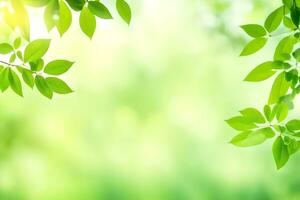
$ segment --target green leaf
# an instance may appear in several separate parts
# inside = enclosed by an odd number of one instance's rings
[[[72,93],[73,91],[65,82],[60,79],[53,77],[50,77],[46,78],[46,81],[52,90],[54,92],[60,94],[65,94]]]
[[[14,53],[10,56],[9,63],[13,63],[16,59],[16,54]]]
[[[24,38],[28,41],[30,40],[30,23],[29,16],[25,7],[23,3],[23,0],[11,0],[12,5],[14,12],[14,16],[16,20],[17,18],[17,26],[18,26],[21,33]]]
[[[23,95],[21,82],[19,78],[15,72],[10,68],[9,69],[9,73],[8,77],[11,89],[17,94],[22,97]]]
[[[91,40],[93,36],[96,28],[96,19],[94,15],[86,8],[83,8],[80,14],[80,20],[79,18],[81,30],[82,30]]]
[[[10,44],[6,43],[1,43],[0,46],[0,54],[8,54],[12,52],[13,50],[13,48]]]
[[[287,129],[290,131],[295,131],[300,130],[300,120],[293,119],[295,120],[290,120],[286,125]]]
[[[286,54],[291,54],[293,50],[294,45],[297,43],[297,39],[293,36],[288,36],[284,38],[283,38],[279,43],[276,48],[274,55],[274,60],[279,60],[283,61],[286,60]]]
[[[50,44],[50,40],[46,39],[40,39],[30,42],[26,47],[24,53],[24,61],[26,62],[35,61],[41,58],[45,55],[48,50]]]
[[[275,136],[275,134],[273,130],[271,128],[267,127],[267,128],[258,129],[258,130],[251,132],[253,131],[247,131],[240,134],[236,136],[232,139],[230,143],[234,144],[235,146],[244,147],[248,147],[257,145],[261,144],[266,140]]]
[[[236,116],[238,117],[234,117],[227,120],[226,121],[231,127],[237,130],[244,131],[244,130],[248,130],[258,127],[255,124],[248,119],[244,117],[240,116]]]
[[[291,11],[290,16],[291,14],[291,18],[296,27],[300,26],[299,25],[300,19],[300,14],[299,7],[298,9],[295,3],[293,3],[293,4],[290,11]]]
[[[277,71],[273,71],[274,66],[274,62],[270,61],[263,63],[259,65],[248,74],[244,81],[255,82],[257,82],[265,80],[269,78],[275,74],[276,72]]]
[[[243,117],[252,122],[257,123],[265,123],[265,120],[263,116],[257,109],[253,108],[247,108],[239,112],[243,115]]]
[[[279,104],[278,105],[276,113],[276,117],[279,123],[280,122],[281,122],[285,120],[288,114],[289,108],[287,104],[282,102]]]
[[[56,25],[59,18],[59,5],[57,0],[51,0],[51,2],[46,6],[44,14],[44,18],[45,24],[46,26],[48,31],[51,31],[55,26]]]
[[[14,42],[14,48],[17,49],[21,46],[22,41],[23,40],[19,37],[15,39]]]
[[[264,114],[267,120],[270,122],[273,120],[272,115],[272,111],[270,106],[269,105],[265,105],[264,108]]]
[[[59,6],[59,19],[56,25],[57,28],[61,36],[68,30],[72,22],[72,14],[68,6],[62,1],[60,1]]]
[[[276,103],[279,99],[280,97],[284,96],[287,92],[291,84],[289,83],[291,82],[287,82],[285,78],[285,72],[280,73],[278,76],[275,80],[272,87],[269,98],[268,103],[269,105]]]
[[[288,8],[290,9],[291,8],[293,4],[293,0],[282,0],[283,4]]]
[[[52,75],[60,75],[66,72],[71,68],[74,63],[66,60],[55,60],[47,64],[44,70],[45,73]]]
[[[44,60],[43,59],[39,59],[35,61],[29,63],[30,65],[31,70],[34,71],[41,71],[43,69],[44,65]]]
[[[250,55],[255,53],[264,47],[267,41],[267,39],[265,38],[257,38],[253,40],[248,43],[242,51],[240,55],[241,56],[245,56]]]
[[[17,51],[17,54],[16,54],[18,58],[22,61],[23,61],[23,55],[21,51]]]
[[[46,97],[50,99],[52,99],[53,95],[53,92],[44,78],[45,77],[39,76],[41,75],[36,75],[35,80],[35,84],[40,93]]]
[[[111,14],[105,5],[97,1],[89,1],[88,4],[88,9],[95,15],[100,18],[105,19],[112,19],[112,15]]]
[[[35,83],[35,82],[32,72],[30,70],[23,68],[19,68],[17,69],[21,69],[22,77],[25,83],[31,88],[33,88]]]
[[[73,10],[78,11],[82,10],[86,1],[87,0],[66,0],[67,2]]]
[[[9,68],[5,68],[5,69],[1,71],[0,76],[0,88],[2,92],[6,91],[8,89],[9,85]]]
[[[280,136],[275,140],[275,142],[273,144],[273,148],[272,148],[274,160],[275,160],[277,168],[278,169],[282,168],[287,162],[289,158],[289,154],[287,145],[284,144],[284,142]]]
[[[299,62],[300,62],[300,48],[299,48],[292,53],[294,54],[292,54],[295,59]]]
[[[119,14],[122,18],[127,24],[130,24],[131,20],[131,11],[130,7],[126,1],[124,0],[117,0],[116,3],[116,7]],[[260,35],[263,36],[265,35]]]
[[[51,0],[22,0],[26,3],[25,4],[36,7],[42,7],[48,4]]]
[[[268,32],[272,32],[276,30],[279,26],[281,23],[283,18],[284,8],[283,6],[279,8],[272,12],[267,18],[264,24],[264,25]]]
[[[288,145],[288,149],[289,155],[291,155],[295,153],[299,150],[300,146],[299,141],[298,143],[295,139],[291,139],[290,143]]]
[[[292,30],[296,29],[297,28],[291,19],[292,18],[290,18],[286,16],[285,16],[283,20],[283,24],[288,28]]]

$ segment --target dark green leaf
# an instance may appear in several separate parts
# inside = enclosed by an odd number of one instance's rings
[[[89,1],[88,4],[88,9],[95,15],[100,18],[105,19],[112,19],[112,15],[111,14],[105,5],[97,1]]]

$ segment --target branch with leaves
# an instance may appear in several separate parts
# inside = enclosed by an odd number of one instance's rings
[[[50,46],[50,39],[39,39],[31,40],[30,17],[28,10],[28,6],[43,9],[45,26],[49,32],[56,29],[61,37],[68,31],[72,23],[73,12],[80,12],[79,21],[79,25],[83,33],[92,40],[97,24],[97,18],[106,20],[113,19],[111,12],[105,5],[98,0],[1,0],[0,5],[0,22],[5,22],[5,27],[11,34],[10,40],[0,43],[0,71],[0,88],[3,93],[10,87],[17,95],[23,96],[22,81],[31,88],[36,87],[41,94],[50,99],[53,97],[53,93],[62,94],[67,94],[73,91],[59,76],[67,72],[72,66],[74,62],[62,59],[58,59],[45,63],[45,56]],[[121,18],[129,25],[131,21],[131,8],[125,0],[115,0],[116,9]],[[19,76],[23,77],[20,80]]]
[[[248,147],[258,145],[270,139],[275,137],[272,149],[275,162],[278,169],[282,168],[293,154],[299,150],[300,146],[300,119],[287,119],[289,113],[293,110],[294,106],[293,102],[295,97],[300,93],[300,77],[299,73],[300,51],[299,45],[300,37],[300,31],[299,27],[300,19],[300,0],[283,0],[283,5],[276,9],[267,17],[263,26],[258,24],[248,24],[241,27],[249,36],[253,38],[245,47],[241,52],[241,56],[247,56],[255,53],[262,49],[266,44],[268,40],[278,36],[286,36],[279,40],[274,53],[273,59],[258,65],[246,76],[245,81],[252,82],[260,82],[270,78],[276,75],[270,93],[267,104],[263,108],[262,112],[255,108],[247,108],[241,111],[239,115],[226,120],[228,124],[239,132],[231,141],[232,144],[239,147]]]

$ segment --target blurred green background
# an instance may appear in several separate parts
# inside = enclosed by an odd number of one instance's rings
[[[251,106],[260,108],[266,103],[271,82],[265,82],[261,84],[249,84],[242,81],[246,74],[256,65],[271,58],[273,43],[269,43],[262,53],[246,58],[238,58],[240,50],[249,39],[239,30],[239,25],[246,23],[262,23],[267,14],[279,5],[281,1],[247,0],[130,0],[133,11],[133,21],[130,28],[118,18],[112,21],[99,21],[97,31],[92,42],[80,32],[77,21],[63,38],[59,38],[57,33],[46,34],[42,22],[41,12],[32,10],[35,20],[33,24],[33,37],[53,37],[51,49],[48,58],[65,58],[76,61],[72,71],[65,78],[75,91],[72,95],[57,96],[51,101],[26,88],[24,99],[20,98],[10,91],[0,96],[0,200],[157,200],[264,199],[300,199],[299,155],[294,156],[282,170],[276,171],[271,152],[271,140],[258,147],[242,149],[233,146],[227,143],[236,132],[225,124],[224,120],[236,114],[238,110]],[[294,117],[299,117],[300,102],[297,100]],[[112,7],[114,2],[107,0],[108,5]]]

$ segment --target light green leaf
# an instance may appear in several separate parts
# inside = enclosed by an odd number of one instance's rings
[[[15,39],[14,42],[14,48],[17,49],[21,46],[22,41],[21,37],[19,37]]]
[[[265,80],[269,78],[275,74],[276,72],[277,71],[273,71],[274,66],[274,62],[270,61],[263,63],[259,65],[249,73],[245,79],[245,81],[253,82],[257,82]]]
[[[22,61],[23,61],[23,55],[21,51],[17,51],[16,55],[17,55],[18,58]]]
[[[30,42],[26,47],[24,53],[24,61],[26,62],[35,61],[41,58],[45,55],[48,50],[50,44],[50,40],[46,39],[40,39]]]
[[[291,84],[289,83],[291,82],[287,82],[285,78],[285,72],[280,73],[278,76],[275,80],[272,87],[269,98],[268,103],[269,105],[276,103],[279,99],[280,97],[284,96],[287,92]]]
[[[283,61],[286,60],[286,56],[284,55],[290,54],[292,53],[294,45],[297,43],[297,39],[293,36],[288,36],[284,38],[283,38],[279,43],[276,48],[274,55],[274,60],[279,60]]]
[[[292,30],[296,29],[297,28],[291,19],[292,18],[290,18],[286,16],[285,16],[283,20],[283,24],[288,28]]]
[[[16,59],[16,54],[14,53],[10,56],[9,63],[13,63]]]
[[[249,42],[246,46],[242,51],[240,55],[241,56],[245,56],[250,55],[255,53],[264,47],[267,41],[267,39],[265,38],[257,38]]]
[[[25,4],[36,7],[41,7],[46,5],[52,0],[22,0],[26,3]]]
[[[269,105],[265,105],[264,108],[264,114],[267,120],[270,122],[272,121],[274,117],[272,117],[272,111],[270,106]]]
[[[23,95],[21,82],[19,78],[15,72],[10,68],[9,69],[9,73],[8,77],[11,89],[17,94],[22,97]]]
[[[235,146],[244,147],[248,147],[257,145],[261,144],[266,140],[269,138],[270,138],[274,137],[275,133],[274,132],[271,128],[267,127],[267,128],[258,129],[258,130],[251,132],[253,131],[247,131],[236,136],[232,139],[230,143],[234,144]]]
[[[299,141],[298,143],[295,139],[291,139],[290,143],[288,145],[288,149],[289,155],[291,155],[295,153],[299,150],[300,146]]]
[[[286,119],[286,118],[288,114],[289,108],[287,104],[283,102],[282,102],[279,104],[278,105],[276,113],[276,117],[279,123],[280,122],[281,122]]]
[[[61,36],[68,30],[72,22],[72,14],[68,6],[61,0],[60,0],[59,5],[59,19],[56,25],[57,28]]]
[[[9,68],[5,68],[5,69],[1,71],[0,76],[0,88],[2,92],[6,91],[8,89],[9,85]]]
[[[127,24],[130,24],[131,20],[131,11],[130,7],[126,1],[124,0],[117,0],[116,3],[116,7],[119,14],[122,18]],[[263,36],[265,35],[260,35]]]
[[[40,93],[46,97],[50,99],[52,99],[53,95],[53,92],[44,78],[45,77],[39,76],[41,75],[36,75],[35,80],[35,84]]]
[[[46,78],[46,81],[52,90],[54,92],[60,94],[65,94],[72,93],[73,91],[65,82],[57,78],[53,77],[50,77]]]
[[[33,75],[31,71],[27,69],[19,67],[20,68],[18,68],[21,73],[22,73],[22,77],[25,83],[31,88],[33,88],[35,83],[35,81]]]
[[[21,33],[26,40],[29,41],[30,39],[30,23],[29,16],[25,7],[23,3],[23,0],[11,0],[12,6],[15,12],[14,11],[14,16],[17,20],[17,24]]]
[[[82,31],[83,31],[91,40],[93,36],[96,28],[96,21],[95,17],[87,8],[83,8],[80,14],[80,26]]]
[[[244,130],[248,130],[258,127],[255,124],[246,118],[241,116],[236,116],[238,117],[234,117],[227,120],[226,121],[231,127],[237,130],[244,131]]]
[[[265,123],[265,120],[263,116],[257,109],[253,108],[247,108],[239,112],[243,115],[243,117],[252,122],[257,123]]]
[[[300,130],[300,120],[293,119],[295,120],[290,120],[286,125],[287,129],[290,131],[295,131]]]
[[[47,64],[44,70],[45,73],[52,75],[60,75],[66,72],[71,68],[74,63],[66,60],[55,60]]]
[[[59,17],[59,5],[57,0],[51,0],[51,2],[46,6],[44,14],[44,18],[45,24],[47,28],[48,31],[50,31],[54,28],[58,21]]]
[[[274,160],[275,160],[277,168],[278,169],[282,168],[287,162],[289,159],[289,154],[287,145],[284,144],[284,142],[280,136],[275,140],[275,142],[273,144],[273,148],[272,148]]]
[[[279,8],[272,12],[267,18],[264,25],[268,32],[272,32],[276,30],[279,26],[281,23],[283,18],[284,8],[283,6]]]
[[[0,54],[8,54],[12,52],[13,50],[13,48],[10,44],[6,43],[1,43],[0,46]]]

